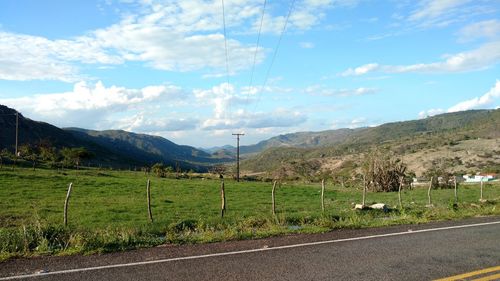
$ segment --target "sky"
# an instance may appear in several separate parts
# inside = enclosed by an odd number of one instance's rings
[[[284,133],[374,126],[389,122],[418,119],[442,113],[474,109],[491,109],[500,107],[500,0],[397,0],[213,0],[164,0],[2,0],[0,4],[0,103],[19,110],[24,116],[63,127],[78,127],[97,130],[116,129],[162,136],[179,144],[207,147],[235,144],[233,133],[245,133],[240,144],[251,144]]]

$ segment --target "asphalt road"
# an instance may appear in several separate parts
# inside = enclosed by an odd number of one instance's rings
[[[0,279],[12,277],[18,278],[22,274],[33,274],[23,278],[27,280],[226,280],[430,280],[460,274],[466,272],[500,265],[500,217],[478,218],[455,222],[444,222],[413,226],[402,226],[383,228],[356,230],[341,230],[319,235],[297,235],[266,239],[201,245],[171,246],[105,255],[60,257],[48,257],[12,260],[0,264]]]

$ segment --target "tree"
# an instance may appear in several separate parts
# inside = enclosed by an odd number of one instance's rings
[[[67,166],[71,166],[75,165],[78,170],[82,160],[90,158],[94,155],[85,148],[83,147],[79,147],[77,148],[64,148],[60,151],[63,157],[63,163]]]
[[[431,184],[432,188],[454,188],[454,175],[449,171],[447,166],[444,161],[435,160],[429,168],[424,172],[424,176],[428,178],[432,178],[433,180]]]
[[[166,172],[165,169],[165,165],[162,163],[156,163],[151,167],[151,171],[158,177],[165,177]]]
[[[59,157],[58,153],[55,147],[49,146],[40,146],[39,151],[40,149],[39,157],[40,155],[41,160],[46,162],[47,163],[52,167],[54,167]]]
[[[37,155],[37,147],[29,144],[24,144],[18,147],[20,148],[18,149],[20,156],[24,159],[32,162],[32,166],[33,170],[35,170]]]
[[[396,159],[389,155],[377,151],[370,154],[365,161],[363,169],[367,186],[371,187],[375,191],[382,191],[386,192],[391,191],[398,191],[401,183],[406,176],[407,168],[400,159]]]

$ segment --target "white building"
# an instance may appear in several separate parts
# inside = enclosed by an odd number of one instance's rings
[[[469,175],[464,175],[463,177],[465,180],[465,182],[471,182],[469,183],[480,182],[484,182],[493,181],[496,177],[496,175],[494,174],[480,174],[478,175],[473,176]]]

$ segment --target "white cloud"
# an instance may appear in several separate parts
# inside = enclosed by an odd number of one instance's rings
[[[140,114],[135,115],[130,118],[122,119],[118,121],[115,127],[128,131],[147,133],[155,132],[156,134],[160,132],[166,132],[183,131],[192,130],[196,128],[199,123],[199,120],[194,118],[158,118],[154,116],[147,116],[143,113],[138,113]]]
[[[315,47],[314,43],[310,42],[300,42],[299,45],[301,48],[306,49],[311,49]]]
[[[130,89],[115,86],[105,87],[102,82],[98,82],[94,85],[89,85],[84,82],[77,82],[72,91],[62,93],[44,94],[36,95],[32,97],[26,97],[6,99],[1,99],[0,103],[13,107],[33,118],[53,123],[59,126],[83,126],[95,128],[97,123],[105,123],[107,117],[113,114],[127,111],[143,105],[149,102],[158,102],[162,101],[168,104],[183,98],[185,94],[181,89],[175,86],[168,86],[162,85],[145,87],[141,89]]]
[[[359,96],[368,94],[372,94],[377,92],[377,89],[373,88],[359,87],[360,88],[350,89],[335,89],[326,87],[322,85],[313,85],[306,88],[305,88],[304,92],[311,95],[332,96]]]
[[[198,104],[207,105],[213,107],[213,115],[202,122],[201,127],[204,130],[219,130],[223,132],[230,129],[261,128],[276,127],[289,127],[304,122],[307,116],[295,111],[276,109],[271,113],[265,112],[253,112],[246,110],[247,106],[256,102],[256,96],[262,89],[257,86],[238,89],[233,85],[224,83],[209,89],[195,89],[193,92]],[[261,91],[273,93],[277,93],[285,91],[288,93],[289,89],[285,89],[268,86]]]
[[[437,108],[439,109],[431,109],[419,112],[418,117],[421,119],[429,117],[436,115],[441,114],[447,111],[444,110],[442,109]]]
[[[459,41],[466,42],[481,38],[494,39],[500,37],[500,21],[495,19],[491,20],[487,20],[470,24],[461,29],[458,34],[459,36]]]
[[[87,63],[113,64],[122,62],[120,58],[108,54],[97,46],[94,42],[90,41],[85,38],[78,38],[74,40],[50,40],[42,37],[27,35],[16,34],[0,31],[0,80],[30,80],[34,79],[47,80],[59,80],[67,82],[73,82],[79,80],[78,69],[71,63],[76,61]]]
[[[4,32],[0,32],[0,80],[58,80],[68,82],[75,82],[84,78],[79,73],[78,63],[99,65],[122,64],[128,61],[139,61],[154,69],[180,72],[200,70],[208,71],[207,77],[225,71],[226,62],[224,38],[222,34],[221,1],[184,0],[182,1],[140,1],[140,9],[135,3],[130,5],[136,14],[124,16],[121,21],[108,27],[90,31],[83,35],[66,40],[52,40],[42,37]],[[262,3],[251,0],[225,1],[226,22],[229,33],[227,40],[229,71],[234,74],[251,66],[255,48],[231,37],[231,32],[238,34],[248,34],[257,31],[257,26],[260,22]],[[288,29],[306,30],[318,24],[328,7],[347,5],[352,5],[357,1],[305,0],[298,3],[290,17]],[[263,32],[278,33],[282,30],[285,18],[283,10],[287,11],[288,4],[270,5],[265,15]],[[260,64],[265,59],[265,50],[261,47],[257,49],[256,64]],[[274,15],[278,10],[280,14]]]
[[[447,17],[455,11],[459,7],[471,1],[469,0],[441,0],[437,1],[433,0],[424,0],[420,1],[419,8],[413,11],[411,15],[409,16],[409,20],[413,21],[420,20],[435,20],[443,17]]]
[[[294,29],[302,31],[311,29],[313,27],[319,24],[326,15],[326,10],[338,7],[355,7],[360,2],[357,0],[305,0],[303,1],[297,1],[290,15],[289,21],[287,24],[287,30]],[[273,15],[271,11],[266,12],[263,23],[262,32],[267,33],[272,33],[277,34],[281,33],[286,22],[286,13],[288,13],[289,7],[291,1],[284,1],[285,4],[281,10],[282,15]],[[256,31],[260,28],[260,17],[253,22],[253,30]]]
[[[483,1],[461,0],[421,0],[418,3],[416,8],[411,12],[407,18],[408,22],[415,27],[425,28],[436,27],[445,27],[456,23],[467,22],[474,18],[482,15],[494,13],[498,8],[494,1]]]
[[[472,99],[461,102],[451,107],[446,111],[450,112],[454,112],[468,110],[472,109],[483,108],[491,105],[496,99],[500,97],[500,81],[497,80],[495,85],[485,94],[480,97],[476,97]]]
[[[205,130],[218,130],[241,129],[247,128],[256,129],[270,128],[289,127],[298,125],[306,121],[307,117],[300,112],[281,109],[277,109],[271,113],[266,112],[252,113],[241,111],[237,112],[231,119],[223,118],[210,118],[203,122],[201,127]]]
[[[355,69],[350,68],[345,71],[340,75],[343,76],[354,76],[363,75],[369,72],[371,72],[378,69],[379,67],[380,66],[376,63],[370,63],[354,68]]]
[[[425,118],[447,112],[455,112],[469,110],[474,109],[478,109],[491,107],[495,107],[493,104],[497,98],[500,98],[500,82],[498,79],[495,84],[488,92],[481,96],[461,102],[451,107],[446,110],[438,108],[439,109],[431,109],[419,112],[419,118]]]
[[[469,51],[451,55],[443,55],[444,60],[439,62],[429,63],[424,63],[409,65],[381,65],[374,63],[363,65],[354,69],[350,68],[340,74],[343,76],[358,76],[377,71],[385,73],[445,73],[464,72],[480,70],[488,68],[497,64],[500,62],[500,41],[495,41],[483,45],[476,49]]]

